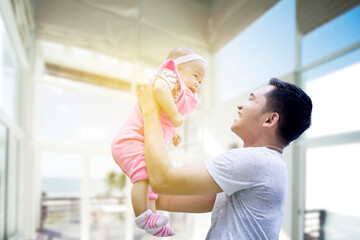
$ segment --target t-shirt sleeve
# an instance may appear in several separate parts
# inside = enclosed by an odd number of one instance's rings
[[[161,78],[167,82],[170,88],[170,90],[173,90],[178,83],[178,79],[176,75],[172,70],[165,68],[160,74],[156,74],[156,75],[157,78]]]
[[[267,181],[269,172],[268,167],[268,163],[267,158],[263,156],[261,152],[254,148],[242,148],[240,149],[233,149],[218,156],[205,161],[205,165],[209,173],[226,195],[230,195],[238,191],[251,188],[264,186]]]

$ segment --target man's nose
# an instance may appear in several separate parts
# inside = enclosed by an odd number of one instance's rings
[[[244,107],[242,106],[244,105],[240,104],[236,107],[240,110]]]

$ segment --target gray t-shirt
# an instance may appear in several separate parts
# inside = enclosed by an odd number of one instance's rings
[[[285,162],[282,156],[279,152],[263,147],[249,147],[231,150],[214,158],[205,161],[206,169],[224,192],[217,195],[213,210],[212,211],[211,226],[206,238],[210,240],[237,240],[278,239],[285,211],[287,187],[287,171]]]

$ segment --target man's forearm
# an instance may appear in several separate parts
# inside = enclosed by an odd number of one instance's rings
[[[216,198],[216,194],[210,195],[203,195],[199,196],[195,195],[184,196],[170,195],[161,195],[161,193],[156,201],[156,209],[173,212],[177,212],[198,213],[211,212],[213,208]]]
[[[166,182],[169,171],[172,167],[165,144],[164,143],[161,125],[160,126],[160,121],[159,112],[155,111],[151,111],[143,113],[144,121],[145,148],[145,156],[147,169],[149,177],[150,184],[152,184],[154,190],[156,193],[157,187],[162,187]]]

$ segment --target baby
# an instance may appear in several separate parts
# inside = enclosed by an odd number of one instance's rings
[[[200,85],[207,71],[207,65],[204,59],[193,50],[186,47],[179,47],[172,50],[164,62],[160,65],[154,78],[154,94],[161,108],[160,117],[163,133],[164,141],[167,146],[171,139],[175,147],[181,142],[181,137],[176,133],[177,127],[181,126],[186,116],[193,111],[198,105],[199,100],[197,94]],[[176,233],[167,225],[169,218],[156,213],[155,199],[159,196],[151,191],[145,163],[144,142],[144,133],[143,118],[138,104],[136,104],[132,112],[125,121],[116,135],[112,142],[111,148],[113,157],[122,170],[130,179],[133,184],[132,188],[131,197],[134,212],[136,217],[135,222],[138,227],[155,236],[162,237],[172,236]]]

